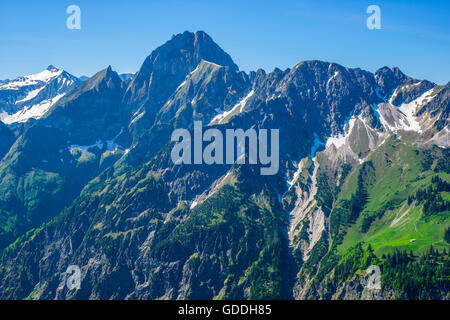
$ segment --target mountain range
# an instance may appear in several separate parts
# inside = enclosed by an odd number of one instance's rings
[[[450,84],[440,86],[426,80],[412,79],[397,68],[383,67],[374,73],[323,61],[303,61],[286,70],[244,72],[205,32],[186,32],[177,35],[151,53],[135,75],[120,75],[109,67],[86,79],[79,79],[52,65],[39,74],[0,82],[0,299],[449,299],[450,191],[449,140]],[[193,130],[193,121],[202,121],[203,126],[223,131],[234,128],[280,129],[280,171],[274,176],[260,176],[259,165],[175,165],[171,160],[171,133],[178,128]],[[69,290],[65,285],[68,265],[78,265],[81,270],[81,289]],[[374,265],[380,268],[381,288],[374,290],[366,285],[368,268]]]

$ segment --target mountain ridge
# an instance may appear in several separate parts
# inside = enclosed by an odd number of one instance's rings
[[[423,200],[409,201],[422,188],[430,186],[436,190],[427,202],[445,203],[448,198],[443,181],[450,181],[448,165],[449,134],[448,130],[449,88],[407,77],[397,68],[382,67],[374,73],[316,60],[302,61],[291,69],[245,73],[239,70],[230,57],[203,32],[184,32],[153,51],[130,82],[123,82],[110,66],[79,85],[54,105],[45,117],[25,126],[18,139],[0,163],[0,217],[4,226],[0,259],[0,297],[14,299],[260,299],[415,298],[425,286],[411,284],[415,292],[383,282],[383,290],[372,293],[354,284],[371,263],[380,264],[384,276],[391,276],[392,261],[380,254],[390,254],[391,239],[378,232],[380,221],[388,221],[399,237],[399,248],[411,248],[416,256],[423,253],[427,244],[434,244],[442,254],[432,257],[438,267],[446,263],[444,229],[449,223],[449,211],[427,212]],[[276,176],[260,176],[256,167],[244,165],[175,165],[170,161],[171,133],[176,128],[192,129],[192,120],[202,120],[204,125],[223,131],[235,128],[280,129],[280,170]],[[83,289],[73,292],[64,287],[64,272],[69,264],[81,265]],[[410,229],[410,218],[420,230],[436,230],[432,237],[422,239]],[[422,293],[445,299],[445,290]],[[402,264],[400,277],[407,277],[412,271]],[[18,208],[28,208],[25,216],[17,216]],[[44,207],[46,203],[54,204],[67,195],[55,208]],[[418,242],[408,242],[410,236],[418,237]],[[445,283],[435,282],[436,287],[445,288]],[[369,248],[367,240],[373,241],[373,248]]]

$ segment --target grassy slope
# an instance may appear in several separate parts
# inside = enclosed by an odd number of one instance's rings
[[[382,272],[382,286],[387,298],[397,299],[402,298],[416,299],[421,298],[442,299],[448,291],[445,282],[436,280],[446,276],[446,269],[449,262],[447,255],[430,254],[430,244],[435,249],[448,249],[448,243],[444,241],[444,232],[450,226],[449,211],[437,213],[423,213],[423,202],[412,202],[408,207],[408,197],[415,195],[417,191],[433,185],[432,178],[436,176],[445,181],[450,181],[448,161],[448,151],[437,148],[423,150],[404,143],[392,136],[348,176],[331,210],[329,231],[331,239],[330,246],[321,244],[316,246],[301,271],[297,285],[306,286],[304,299],[329,299],[359,274],[365,274],[370,263],[380,265]],[[412,258],[404,258],[405,250],[414,252]],[[445,201],[450,198],[447,191],[439,193]],[[304,282],[308,277],[312,281]],[[395,258],[390,254],[394,252]],[[416,238],[415,242],[409,241]]]
[[[360,241],[371,245],[377,255],[399,249],[407,249],[417,253],[422,252],[432,244],[439,248],[448,246],[443,239],[445,230],[450,224],[450,216],[448,211],[433,215],[429,217],[424,217],[423,205],[414,203],[408,206],[407,202],[408,196],[413,195],[418,189],[426,187],[431,184],[431,178],[438,174],[442,180],[450,181],[450,174],[443,172],[435,172],[435,160],[426,152],[398,141],[391,138],[368,159],[374,164],[376,179],[375,183],[367,188],[369,198],[365,208],[355,223],[346,228],[346,233],[342,243],[338,247],[338,252],[343,253]],[[349,198],[356,188],[358,169],[350,176],[346,187],[341,194],[341,198]],[[376,216],[367,232],[362,232],[361,226],[365,216]],[[442,192],[443,199],[449,199],[448,193]],[[416,238],[415,242],[409,241]]]

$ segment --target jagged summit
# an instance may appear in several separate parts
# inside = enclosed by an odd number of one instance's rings
[[[57,67],[53,65],[50,65],[45,69],[52,72],[56,72],[62,70],[62,69]]]
[[[215,43],[209,35],[202,31],[194,33],[186,31],[172,37],[172,39],[156,49],[146,58],[141,68],[133,78],[128,87],[124,100],[125,104],[132,110],[136,110],[142,107],[148,110],[150,116],[154,116],[158,108],[162,106],[170,95],[184,79],[187,75],[195,69],[202,60],[204,60],[224,66],[228,66],[234,70],[238,70],[237,65],[233,62],[232,58]]]
[[[229,66],[235,69],[238,69],[237,65],[233,62],[232,58],[215,43],[212,38],[203,31],[199,31],[195,33],[187,31],[183,33],[178,34],[161,46],[156,49],[147,57],[135,78],[140,79],[148,75],[149,72],[157,72],[164,71],[170,74],[174,74],[176,70],[168,69],[168,64],[187,64],[191,71],[199,64],[201,60],[204,60],[224,66]]]
[[[73,90],[62,99],[58,103],[53,106],[53,109],[61,105],[64,105],[79,97],[87,92],[94,90],[96,91],[100,91],[107,88],[114,89],[120,89],[122,81],[117,73],[113,71],[110,65],[108,67],[98,72],[94,75],[86,80],[82,82]]]
[[[235,69],[239,68],[234,62],[229,54],[228,54],[218,45],[214,41],[208,34],[203,31],[198,31],[194,33],[192,32],[186,31],[176,35],[170,40],[156,50],[161,49],[159,53],[166,50],[170,51],[175,50],[186,50],[193,55],[194,60],[193,62],[198,64],[202,59],[211,62],[224,66],[229,66]]]
[[[117,72],[113,71],[113,70],[110,64],[108,67],[100,71],[91,78],[93,78],[97,80],[102,79],[110,80],[111,79],[115,81],[119,79],[120,81],[120,78]]]

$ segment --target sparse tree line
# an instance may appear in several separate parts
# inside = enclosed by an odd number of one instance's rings
[[[432,177],[432,184],[426,188],[420,189],[413,195],[408,198],[408,205],[411,205],[415,200],[418,203],[423,203],[423,212],[425,216],[429,216],[433,214],[450,210],[450,202],[442,198],[441,192],[450,192],[450,183],[446,182],[439,178],[439,176]]]

